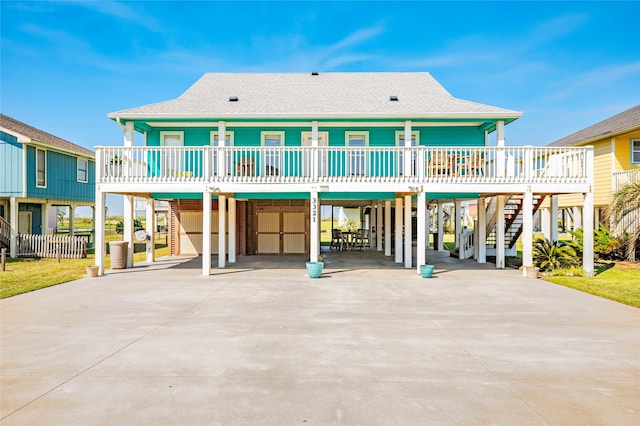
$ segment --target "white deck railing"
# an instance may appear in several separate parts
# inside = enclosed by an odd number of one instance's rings
[[[634,182],[640,182],[640,168],[635,170],[630,170],[621,172],[617,172],[613,173],[614,183],[613,188],[613,192],[617,191],[626,184]]]
[[[178,183],[183,182],[284,183],[379,182],[445,182],[522,183],[533,182],[556,183],[588,183],[588,152],[593,148],[556,147],[354,147],[222,147],[203,146],[197,147],[96,147],[97,183]]]

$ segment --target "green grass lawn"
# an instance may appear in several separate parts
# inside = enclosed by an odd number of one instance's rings
[[[75,280],[86,276],[86,267],[95,264],[93,254],[89,254],[86,259],[61,259],[60,264],[54,259],[38,259],[24,258],[14,259],[6,258],[6,271],[0,271],[0,298],[4,298],[55,285]],[[168,247],[156,248],[156,257],[168,256]],[[144,261],[146,257],[146,252],[134,253],[134,263]],[[110,258],[106,255],[105,268],[110,269]]]
[[[640,265],[634,264],[619,263],[608,269],[601,268],[599,274],[593,277],[545,277],[544,279],[551,282],[615,301],[632,306],[640,308]]]

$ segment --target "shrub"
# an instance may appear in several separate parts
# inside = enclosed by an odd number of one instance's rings
[[[144,225],[142,223],[139,219],[134,219],[133,225],[134,229],[134,232],[140,230],[144,229]],[[123,233],[123,230],[124,226],[123,221],[118,221],[115,227],[116,233],[121,234]]]
[[[624,260],[624,255],[625,242],[624,240],[613,235],[602,223],[599,228],[594,231],[594,255],[599,260]],[[582,228],[575,231],[569,231],[575,240],[567,243],[575,252],[577,257],[582,258],[583,250],[583,230]]]
[[[541,271],[553,271],[559,269],[567,269],[577,265],[576,254],[574,250],[568,244],[561,242],[551,242],[546,239],[536,239],[533,246],[533,258],[535,265],[539,267]]]

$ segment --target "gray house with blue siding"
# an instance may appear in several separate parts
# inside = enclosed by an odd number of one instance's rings
[[[33,127],[0,113],[0,247],[9,247],[12,258],[16,256],[16,239],[18,234],[45,234],[49,232],[48,219],[52,210],[61,206],[69,207],[70,215],[70,231],[73,235],[73,212],[77,206],[94,206],[95,194],[95,157],[92,151]]]

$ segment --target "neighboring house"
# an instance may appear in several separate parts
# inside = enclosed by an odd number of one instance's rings
[[[218,254],[218,267],[234,262],[237,255],[306,253],[312,261],[318,260],[321,207],[361,207],[372,248],[383,252],[408,268],[425,264],[429,220],[433,220],[439,235],[443,235],[444,205],[455,203],[456,246],[464,258],[473,255],[480,263],[493,254],[498,268],[505,267],[505,254],[515,250],[515,242],[522,233],[524,266],[532,265],[533,214],[543,199],[561,185],[563,192],[580,194],[589,206],[593,151],[589,148],[504,147],[504,127],[522,113],[455,98],[427,73],[205,74],[179,98],[108,114],[125,132],[122,147],[96,147],[97,173],[96,200],[96,259],[103,274],[104,230],[103,204],[107,193],[125,194],[125,241],[133,241],[133,195],[147,198],[147,233],[154,233],[153,214],[155,200],[169,200],[171,254],[203,254],[202,274],[209,275],[211,254]],[[462,205],[469,200],[479,205],[476,236],[462,227]],[[594,270],[589,238],[585,242],[585,268],[588,273]],[[148,242],[148,260],[153,262],[153,246]],[[142,135],[142,143],[134,143],[135,133]],[[434,248],[443,249],[441,237]],[[495,132],[495,147],[488,144]],[[585,214],[585,225],[594,219]]]
[[[595,227],[605,220],[605,212],[612,200],[613,194],[624,184],[630,182],[640,182],[640,105],[638,105],[552,143],[549,147],[580,147],[589,145],[594,147],[594,203]],[[541,220],[543,229],[547,238],[557,239],[557,232],[554,236],[548,233],[550,217],[558,217],[558,211],[564,222],[570,222],[571,228],[576,229],[582,227],[581,223],[583,203],[582,197],[573,195],[559,195],[553,202],[557,205],[547,202],[542,210]]]
[[[94,206],[95,188],[95,159],[93,152],[77,145],[2,114],[0,114],[0,245],[9,249],[11,257],[17,256],[17,234],[32,234],[43,235],[49,232],[49,217],[60,206],[70,207],[70,231],[73,235],[73,210],[79,206]]]

